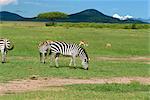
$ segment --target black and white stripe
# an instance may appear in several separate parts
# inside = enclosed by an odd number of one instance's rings
[[[12,50],[14,46],[12,44],[8,39],[0,39],[0,47],[2,58],[1,56],[2,60],[2,63],[5,63],[6,61],[6,55],[8,50]]]
[[[41,42],[38,46],[40,57],[40,61],[41,63],[45,63],[46,57],[48,53],[50,48],[49,44],[54,41],[50,40],[46,40],[48,41]],[[88,46],[88,44],[84,41],[80,41],[79,46],[82,47]]]
[[[59,66],[58,63],[58,58],[60,54],[64,55],[65,56],[71,56],[71,60],[69,66],[73,65],[72,64],[73,61],[74,66],[76,66],[75,59],[78,55],[80,58],[81,58],[83,67],[84,69],[88,69],[88,60],[89,62],[88,56],[84,48],[80,47],[78,44],[70,43],[63,42],[57,41],[53,42],[52,42],[48,45],[50,45],[50,54],[53,53],[55,54],[55,63],[57,67]]]

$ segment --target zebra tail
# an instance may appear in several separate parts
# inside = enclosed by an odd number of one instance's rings
[[[14,49],[14,45],[12,44],[13,45],[9,48],[6,49],[10,50],[13,50]]]

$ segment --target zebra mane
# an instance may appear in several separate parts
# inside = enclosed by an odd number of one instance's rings
[[[87,53],[83,47],[80,47],[83,51],[84,52],[86,57],[87,57],[88,60],[89,58],[88,56]]]

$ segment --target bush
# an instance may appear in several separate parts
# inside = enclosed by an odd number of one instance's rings
[[[49,22],[44,25],[46,26],[53,26],[57,23],[51,22]]]

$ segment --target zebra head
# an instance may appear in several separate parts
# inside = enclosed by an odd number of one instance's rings
[[[48,45],[52,42],[50,40],[46,40],[48,41],[45,41],[39,44],[38,49],[39,47],[40,60],[42,63],[45,63],[45,58],[47,55],[48,51],[50,47],[50,45]]]
[[[84,48],[82,48],[79,55],[82,61],[82,65],[84,69],[88,70],[89,59],[87,54]]]
[[[84,59],[83,61],[82,59],[82,64],[84,69],[88,70],[88,59]]]
[[[49,48],[50,41],[45,41],[41,43],[40,43],[38,47],[40,52],[43,53],[47,53],[47,51]]]

